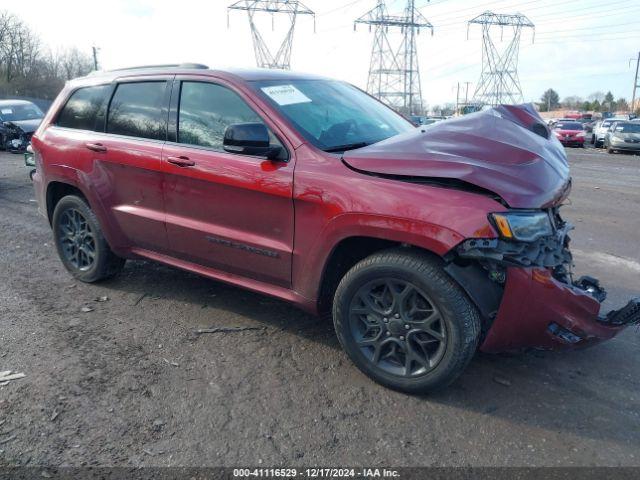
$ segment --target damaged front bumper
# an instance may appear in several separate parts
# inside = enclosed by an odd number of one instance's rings
[[[628,325],[640,323],[640,299],[633,299],[624,308],[610,312],[606,315],[600,315],[601,303],[604,299],[604,291],[590,281],[586,284],[568,284],[554,278],[552,270],[545,268],[525,268],[509,267],[502,300],[496,317],[488,331],[480,349],[485,352],[494,352],[520,350],[526,348],[558,349],[587,346],[612,338]]]
[[[479,350],[491,353],[520,350],[528,348],[553,349],[573,348],[587,346],[612,338],[627,326],[640,323],[640,298],[633,299],[624,307],[604,315],[599,312],[607,294],[595,279],[585,276],[574,282],[571,273],[572,261],[568,233],[572,227],[557,216],[558,224],[554,235],[531,242],[508,241],[500,239],[469,239],[458,246],[447,270],[462,286],[475,302],[484,318],[483,338]]]

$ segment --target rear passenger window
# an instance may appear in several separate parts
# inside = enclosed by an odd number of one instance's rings
[[[61,127],[86,130],[96,130],[96,118],[99,110],[104,101],[109,89],[108,85],[88,87],[77,89],[71,96],[63,108],[58,117],[56,124]]]
[[[156,82],[122,83],[117,86],[109,107],[107,122],[107,132],[115,134],[152,139],[165,139],[166,121],[162,114],[166,82]]]
[[[226,129],[230,124],[248,122],[263,122],[260,118],[236,93],[225,87],[213,83],[193,82],[182,82],[178,121],[178,143],[209,147],[223,152],[223,138]]]

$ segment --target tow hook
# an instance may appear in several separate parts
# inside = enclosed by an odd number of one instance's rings
[[[602,323],[613,326],[625,326],[637,324],[640,324],[640,297],[631,299],[627,305],[620,309],[611,311],[604,317],[600,317],[599,320]]]
[[[592,277],[588,276],[581,276],[574,284],[575,286],[585,291],[591,295],[595,299],[601,304],[606,298],[607,294],[605,290],[600,285],[598,280]]]

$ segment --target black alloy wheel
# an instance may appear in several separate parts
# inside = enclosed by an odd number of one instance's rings
[[[388,277],[374,280],[362,286],[353,298],[349,312],[349,322],[352,335],[363,354],[373,364],[382,370],[391,374],[407,377],[419,376],[434,369],[442,358],[446,349],[447,329],[439,311],[427,294],[414,284],[403,280]]]
[[[80,211],[74,208],[67,208],[61,215],[57,227],[57,232],[58,240],[61,246],[64,257],[74,268],[80,271],[88,271],[95,262],[96,254],[96,241],[95,236],[87,220]]]
[[[68,195],[59,200],[55,207],[52,217],[52,227],[57,251],[66,269],[75,277],[82,281],[90,283],[95,282],[112,277],[120,271],[124,265],[125,260],[115,255],[104,236],[99,222],[95,214],[91,209],[84,198],[76,195]]]
[[[425,393],[448,385],[462,373],[475,353],[479,341],[481,320],[477,309],[461,287],[444,269],[444,260],[428,252],[408,247],[399,247],[375,253],[354,265],[344,276],[337,287],[333,301],[333,319],[337,336],[346,353],[359,369],[378,383],[390,388],[410,393]]]

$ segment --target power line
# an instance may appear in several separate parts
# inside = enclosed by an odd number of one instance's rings
[[[346,9],[358,3],[360,3],[365,0],[355,0],[347,4],[324,12],[318,13],[317,12],[316,17],[326,16],[326,15],[337,12],[338,11]]]
[[[640,34],[639,29],[630,29],[632,30],[627,30],[611,32],[601,32],[590,35],[589,34],[589,38],[612,38],[612,35],[636,33]],[[554,34],[550,32],[545,32],[544,34],[540,34],[544,40],[556,39],[573,38],[584,38],[585,34],[578,34],[574,35],[572,34],[562,35]]]
[[[606,4],[607,10],[604,14],[599,12],[577,13],[573,10],[569,10],[558,12],[554,12],[546,14],[537,14],[535,18],[538,26],[545,23],[552,23],[565,22],[568,20],[573,20],[583,18],[598,18],[606,16],[618,15],[622,13],[632,13],[628,10],[635,7],[623,7],[612,10],[608,8],[612,5],[627,4],[628,0],[622,0],[617,2],[613,2]],[[463,21],[459,21],[436,25],[439,32],[448,27],[460,25]],[[598,5],[590,8],[586,7],[581,8],[581,11],[597,9],[602,9],[603,5]],[[542,6],[538,7],[533,7],[526,9],[528,15],[531,10],[535,10],[541,8],[548,8],[548,6]],[[549,17],[553,17],[549,21],[543,19]],[[541,0],[532,0],[530,4]],[[526,4],[518,4],[518,7],[521,7]],[[570,15],[562,16],[558,16],[566,13]],[[619,10],[620,13],[611,13]],[[566,5],[567,1],[562,4]],[[541,18],[545,22],[541,22]]]

